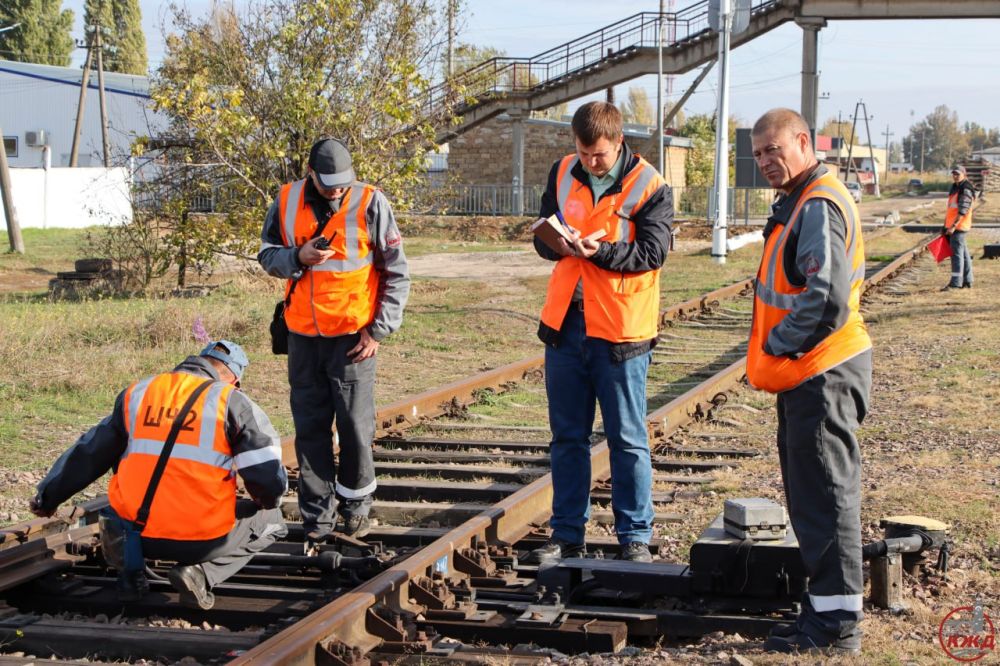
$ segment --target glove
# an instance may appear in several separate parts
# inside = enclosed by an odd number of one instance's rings
[[[40,496],[36,496],[29,501],[29,510],[35,515],[39,517],[48,518],[55,514],[56,509],[49,510],[43,509]]]

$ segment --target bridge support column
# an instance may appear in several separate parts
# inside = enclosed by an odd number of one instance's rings
[[[524,140],[523,113],[521,109],[508,109],[507,112],[511,120],[512,130],[512,204],[510,214],[515,215],[524,215],[525,208],[524,195]]]
[[[818,17],[801,17],[796,19],[796,23],[803,29],[802,64],[801,93],[801,112],[811,130],[817,130],[817,118],[819,87],[818,64],[818,36],[819,30],[826,26],[826,20]]]

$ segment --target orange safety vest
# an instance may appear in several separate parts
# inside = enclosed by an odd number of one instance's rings
[[[945,226],[948,230],[954,226],[956,231],[967,231],[971,228],[972,222],[972,206],[965,214],[960,216],[958,210],[959,206],[958,199],[963,190],[960,187],[956,192],[950,193],[948,198],[945,222]]]
[[[372,185],[356,183],[349,187],[342,200],[340,208],[330,219],[323,232],[335,254],[323,263],[310,267],[300,281],[285,312],[285,318],[289,331],[307,336],[337,336],[356,332],[370,324],[375,317],[378,288],[378,276],[372,264],[373,254],[366,221],[366,212],[376,190]],[[279,218],[283,241],[287,247],[299,247],[313,237],[319,223],[304,197],[305,179],[283,185],[279,197]],[[286,295],[293,281],[288,280]]]
[[[560,331],[578,280],[583,280],[584,314],[587,336],[619,343],[649,340],[657,335],[659,300],[659,269],[633,273],[610,271],[600,268],[587,259],[569,256],[561,258],[556,264],[551,275],[541,319],[546,326]],[[564,157],[560,162],[557,178],[557,201],[565,223],[580,231],[582,237],[602,229],[607,233],[602,240],[610,242],[635,242],[634,215],[664,183],[656,169],[643,159],[622,178],[622,192],[603,196],[595,205],[591,189],[575,179],[571,172],[580,159],[574,154]]]
[[[234,387],[223,382],[215,382],[200,395],[185,418],[155,494],[143,536],[183,541],[208,540],[227,535],[235,523],[236,475],[231,448],[225,433],[228,400]],[[134,521],[146,493],[151,477],[177,413],[191,394],[207,378],[183,372],[171,372],[150,377],[132,384],[126,391],[124,402],[125,426],[128,436],[127,447],[110,482],[108,493],[110,504],[121,518]]]
[[[747,356],[747,377],[752,386],[774,393],[789,390],[870,348],[871,342],[859,310],[861,291],[865,276],[865,259],[859,214],[849,192],[833,174],[826,173],[804,187],[787,225],[776,225],[768,236],[756,280],[755,298],[750,338]],[[804,202],[819,197],[836,205],[846,223],[846,251],[851,267],[850,313],[845,323],[798,359],[764,353],[764,346],[772,329],[793,309],[796,297],[806,291],[806,287],[791,285],[784,271],[784,252],[791,231],[797,225]]]

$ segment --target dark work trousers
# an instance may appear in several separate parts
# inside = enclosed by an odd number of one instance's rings
[[[871,385],[872,353],[868,350],[788,391],[777,395],[778,426],[777,441],[783,483],[791,521],[809,580],[798,623],[800,630],[816,638],[847,637],[855,633],[862,616],[863,581],[860,512],[861,457],[855,431],[866,415]]]
[[[952,251],[951,262],[951,274],[949,286],[954,287],[971,287],[973,283],[972,261],[966,240],[966,231],[955,231],[949,237],[949,243]]]
[[[376,357],[354,364],[346,354],[359,342],[360,333],[328,338],[290,334],[288,363],[291,407],[295,429],[295,447],[299,470],[298,501],[305,531],[324,536],[333,530],[339,503],[340,514],[347,518],[355,515],[368,516],[376,484],[372,447],[375,430],[374,384],[376,365]],[[335,463],[332,426],[336,423],[336,442],[339,447],[339,466]]]
[[[171,560],[186,565],[201,564],[210,588],[233,576],[249,562],[253,555],[264,550],[288,532],[279,508],[260,510],[251,500],[237,500],[237,522],[228,534],[217,539],[197,541],[186,541],[143,538],[143,554],[145,558]]]

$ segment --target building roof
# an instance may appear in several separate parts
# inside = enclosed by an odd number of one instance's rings
[[[971,154],[976,155],[1000,155],[1000,146],[993,146],[995,147],[987,148],[979,151],[975,151]]]
[[[42,80],[79,88],[83,72],[82,68],[64,67],[12,61],[0,59],[0,72],[30,79]],[[104,87],[106,92],[145,98],[149,99],[149,78],[145,76],[110,72],[104,72]],[[92,72],[88,81],[88,89],[98,89],[98,82],[96,72]]]

